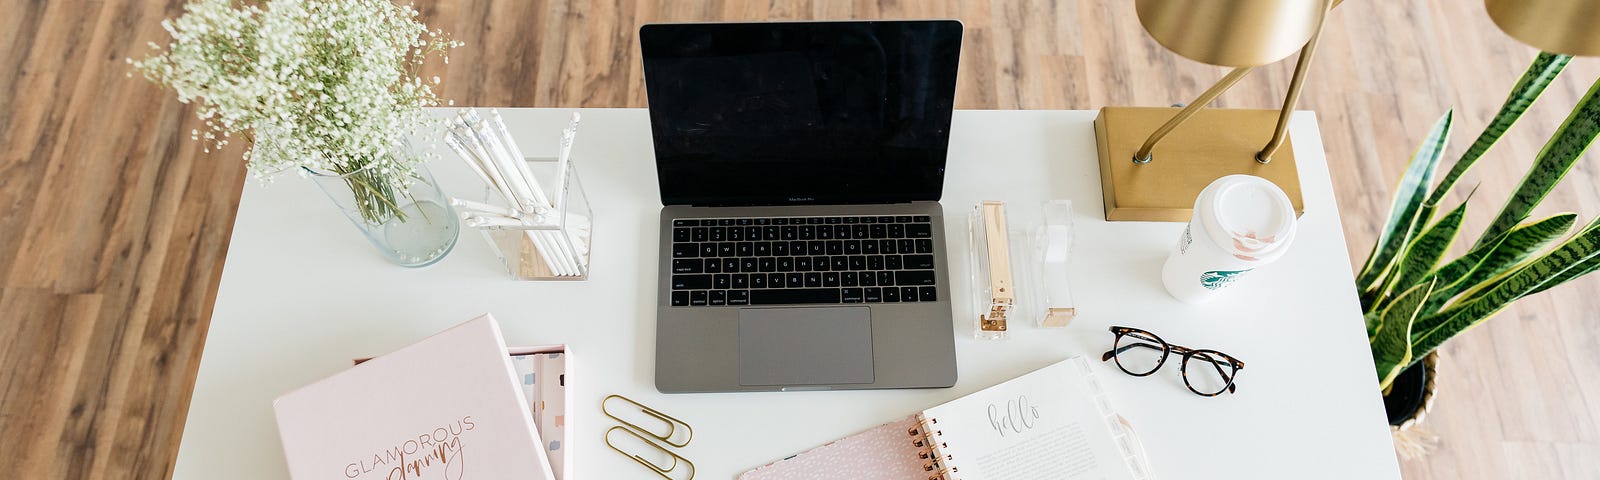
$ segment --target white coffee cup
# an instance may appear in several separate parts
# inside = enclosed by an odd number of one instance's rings
[[[1278,186],[1262,178],[1248,175],[1230,175],[1218,179],[1206,187],[1196,199],[1193,215],[1162,268],[1162,280],[1168,292],[1178,300],[1188,303],[1201,303],[1211,300],[1248,272],[1271,263],[1282,256],[1292,242],[1297,224],[1294,209],[1288,198]]]

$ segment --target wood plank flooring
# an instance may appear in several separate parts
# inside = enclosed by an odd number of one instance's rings
[[[0,472],[11,478],[168,478],[171,470],[245,172],[237,149],[205,155],[187,133],[196,126],[191,109],[139,78],[128,78],[124,57],[143,55],[146,41],[166,41],[158,21],[182,12],[177,0],[0,0],[0,130],[0,453]],[[1164,105],[1190,100],[1224,72],[1171,55],[1142,33],[1128,0],[854,0],[567,0],[506,0],[486,2],[421,2],[418,7],[429,24],[452,32],[468,44],[429,72],[444,77],[443,94],[462,105],[577,107],[643,107],[636,37],[637,26],[647,22],[872,18],[959,18],[967,27],[957,104],[960,108],[1091,109],[1106,105]],[[1493,28],[1480,2],[1449,0],[1351,0],[1336,10],[1329,23],[1300,108],[1318,111],[1353,260],[1362,261],[1386,209],[1391,189],[1420,136],[1443,111],[1454,104],[1461,127],[1451,144],[1458,153],[1491,115],[1534,52]],[[1589,278],[1523,302],[1447,347],[1438,403],[1425,425],[1441,438],[1434,455],[1402,464],[1408,478],[1596,478],[1600,468],[1600,318],[1600,278]],[[1476,184],[1467,231],[1482,229],[1566,111],[1600,73],[1600,61],[1579,58],[1514,131],[1467,178],[1452,201]],[[1572,210],[1587,218],[1600,212],[1600,165],[1585,157],[1539,213]],[[1265,67],[1219,100],[1221,106],[1276,108],[1293,65]],[[1285,440],[1307,433],[1285,426]]]

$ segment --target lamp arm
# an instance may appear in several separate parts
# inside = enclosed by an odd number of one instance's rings
[[[1267,164],[1271,161],[1272,157],[1282,146],[1287,135],[1288,122],[1296,105],[1321,35],[1324,29],[1325,22],[1330,10],[1340,2],[1333,0],[1325,4],[1323,16],[1319,19],[1317,28],[1300,52],[1294,72],[1273,135],[1269,141],[1256,156],[1256,161],[1262,164]]]
[[[1153,158],[1152,150],[1162,139],[1177,127],[1253,71],[1255,67],[1238,67],[1229,73],[1191,102],[1149,136],[1133,158],[1133,162],[1137,164],[1149,163]]]

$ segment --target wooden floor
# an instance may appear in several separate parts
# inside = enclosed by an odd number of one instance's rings
[[[205,155],[187,136],[196,123],[190,109],[138,78],[128,78],[124,57],[143,54],[146,41],[164,41],[158,22],[182,11],[177,0],[0,0],[0,165],[0,470],[6,478],[169,478],[245,172],[237,150]],[[649,21],[958,17],[967,27],[957,104],[964,109],[1091,109],[1106,105],[1165,105],[1189,100],[1223,72],[1173,56],[1143,35],[1128,0],[1032,1],[885,0],[871,1],[506,0],[419,5],[428,23],[454,33],[468,45],[433,70],[444,78],[444,96],[464,105],[564,107],[639,107],[644,105],[635,31]],[[1402,167],[1428,124],[1455,104],[1461,133],[1451,142],[1458,153],[1493,112],[1534,51],[1505,37],[1488,22],[1480,2],[1465,0],[1351,0],[1332,15],[1301,107],[1318,111],[1353,259],[1363,260]],[[1433,456],[1402,464],[1409,478],[1600,478],[1600,318],[1600,278],[1590,278],[1528,300],[1446,347],[1437,408],[1425,423],[1441,440]],[[1462,184],[1481,183],[1467,228],[1481,229],[1570,106],[1600,72],[1595,59],[1578,59],[1516,130]],[[1587,217],[1600,213],[1600,166],[1587,157],[1548,202],[1545,211],[1574,210]],[[1274,108],[1288,81],[1289,64],[1265,68],[1219,101],[1222,106]],[[1284,439],[1313,434],[1285,424]]]

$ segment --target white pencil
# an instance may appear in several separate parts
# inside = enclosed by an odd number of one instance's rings
[[[466,162],[469,166],[485,183],[490,188],[496,191],[509,203],[514,202],[514,198],[504,186],[496,182],[494,178],[482,167],[480,161],[476,159],[476,155],[460,143],[453,131],[445,137],[445,143],[459,156]]]
[[[573,112],[567,127],[563,131],[558,158],[556,187],[556,197],[552,202],[557,210],[563,210],[567,185],[566,184],[572,147],[581,117],[579,112]]]
[[[556,276],[570,276],[572,275],[562,261],[561,263],[559,252],[550,246],[550,240],[547,235],[548,231],[538,231],[530,230],[526,232],[535,244],[535,247],[539,252],[552,274]]]
[[[513,192],[519,194],[519,202],[525,207],[525,211],[532,211],[536,212],[550,207],[548,200],[534,180],[524,173],[526,169],[521,159],[513,159],[510,154],[481,120],[469,125],[470,129],[484,145],[491,154],[491,159],[507,181]]]
[[[554,202],[546,193],[529,166],[525,158],[521,156],[520,151],[516,146],[513,140],[504,131],[496,132],[487,128],[489,122],[485,121],[482,124],[498,146],[504,150],[507,160],[521,176],[525,178],[533,193],[537,197],[537,201],[547,208],[553,206]]]
[[[496,109],[491,109],[488,121],[484,122],[491,128],[491,132],[495,134],[517,168],[527,179],[537,193],[545,193],[527,163],[526,159],[510,133]],[[547,197],[543,199],[546,204],[554,205],[558,202],[553,198]]]
[[[556,210],[564,214],[568,178],[570,174],[571,163],[571,154],[581,118],[581,113],[574,111],[567,126],[563,131],[558,158],[556,188]],[[566,242],[562,242],[571,258],[581,272],[586,266],[583,255],[576,248],[577,243],[569,230],[574,225],[564,224],[562,234]]]
[[[576,274],[576,270],[567,257],[559,239],[555,236],[555,232],[547,230],[538,230],[533,233],[538,245],[542,250],[547,251],[552,260],[551,265],[553,271],[558,275],[566,276]]]
[[[514,209],[532,211],[531,207],[525,207],[515,185],[498,166],[492,153],[471,130],[459,126],[452,130],[460,142],[467,146],[469,151],[475,154],[472,159],[480,162],[479,167],[489,175],[492,183],[500,187],[508,202]]]
[[[539,256],[553,276],[562,276],[562,271],[557,264],[555,253],[548,247],[546,241],[538,230],[522,230],[522,234],[528,241],[532,242]]]
[[[576,254],[566,236],[560,230],[549,231],[552,241],[555,243],[561,254],[561,260],[564,262],[566,270],[572,275],[577,275],[580,271],[577,263]]]
[[[518,196],[511,197],[513,207],[520,210],[527,208],[522,204],[524,199],[519,196],[526,193],[518,187],[517,179],[507,175],[507,171],[499,165],[499,154],[488,141],[475,131],[466,117],[467,112],[463,111],[453,118],[450,131],[459,137],[459,139],[478,155],[484,169],[488,171],[511,193]]]
[[[463,216],[465,217],[464,222],[467,226],[475,228],[506,227],[516,228],[525,227],[526,225],[522,220],[515,218],[511,218],[495,215],[486,215],[469,213]]]
[[[570,240],[570,236],[565,234],[569,226],[563,223],[563,212],[552,211],[547,214],[538,216],[534,223],[555,227],[550,231],[552,240],[559,249],[568,269],[575,275],[581,274],[581,261],[578,257],[576,248]]]
[[[454,206],[459,208],[508,217],[516,218],[520,218],[520,213],[514,210],[508,208],[457,198],[452,198],[450,203]]]
[[[563,131],[558,157],[556,191],[554,202],[557,212],[564,212],[566,190],[567,186],[566,181],[569,173],[571,153],[581,116],[579,112],[574,111],[567,126]],[[566,253],[580,271],[584,268],[582,259],[577,252],[569,232],[563,232],[562,236],[565,241],[562,245]],[[563,224],[563,229],[570,227]]]

